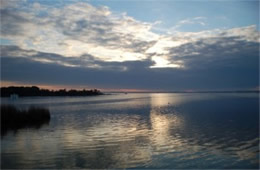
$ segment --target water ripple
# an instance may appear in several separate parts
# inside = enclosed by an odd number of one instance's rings
[[[88,99],[82,98],[62,98],[52,104],[53,100],[44,99],[39,101],[49,106],[52,114],[50,125],[38,130],[27,129],[7,134],[1,141],[2,168],[117,168],[191,168],[257,168],[259,164],[259,142],[258,117],[258,99],[252,100],[247,95],[247,98],[229,98],[197,94],[132,94],[121,96],[114,96],[110,101],[109,97]],[[244,110],[251,108],[250,115],[245,114]],[[26,105],[30,102],[27,99],[19,104]],[[231,104],[236,100],[236,105]]]

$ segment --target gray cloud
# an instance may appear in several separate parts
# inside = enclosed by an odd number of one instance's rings
[[[0,9],[1,17],[1,35],[4,36],[16,36],[20,35],[22,36],[26,30],[25,30],[23,26],[31,22],[24,16],[25,14],[18,11],[17,11],[10,9]]]
[[[212,67],[245,67],[249,68],[251,67],[258,68],[259,52],[259,42],[247,40],[244,36],[238,36],[240,35],[234,36],[226,35],[220,34],[222,35],[211,37],[205,38],[201,38],[194,41],[188,42],[176,47],[167,48],[167,55],[172,62],[181,61],[185,67],[185,69],[205,68]]]
[[[72,57],[65,57],[57,54],[40,52],[33,50],[29,50],[21,49],[21,48],[17,46],[5,45],[7,46],[1,45],[1,58],[12,58],[16,59],[23,58],[45,64],[47,63],[51,63],[63,66],[71,67],[88,68],[92,68],[98,70],[103,70],[124,71],[134,69],[147,68],[147,70],[151,64],[152,66],[153,62],[149,60],[137,61],[115,62],[107,62],[100,60],[96,59],[92,55],[86,54],[76,57],[70,56]]]
[[[81,4],[87,9],[78,11],[78,6],[72,6],[68,9],[62,10],[57,14],[53,23],[55,23],[56,27],[60,29],[64,35],[68,36],[71,39],[75,39],[80,41],[84,43],[94,43],[99,45],[108,47],[114,49],[122,48],[135,52],[143,53],[155,43],[155,41],[150,41],[142,39],[137,39],[134,33],[138,33],[138,29],[142,29],[142,31],[149,31],[148,27],[152,25],[150,24],[146,25],[135,20],[129,17],[123,15],[119,16],[113,16],[108,9],[103,7],[99,8],[95,8],[89,5]],[[130,32],[126,31],[125,33],[123,29],[129,27],[134,27]],[[92,12],[86,12],[86,10],[92,10]],[[123,28],[121,25],[125,25]]]
[[[248,54],[252,58],[244,60],[242,59],[243,55],[239,59],[240,62],[236,62],[237,58],[233,60],[235,62],[233,67],[222,65],[227,61],[218,61],[223,63],[210,62],[198,68],[182,69],[163,68],[159,69],[150,69],[149,67],[153,62],[149,60],[139,61],[113,62],[108,62],[98,61],[90,56],[82,56],[82,60],[86,57],[87,61],[83,62],[79,59],[68,58],[67,60],[63,60],[63,57],[55,54],[37,52],[32,58],[32,51],[28,51],[28,57],[8,56],[5,48],[1,61],[2,81],[19,81],[34,84],[32,83],[73,85],[90,86],[100,88],[135,88],[144,89],[167,90],[203,89],[246,89],[256,87],[258,86],[258,59],[254,53]],[[40,55],[44,59],[55,59],[54,61],[62,60],[62,62],[66,62],[72,65],[82,65],[79,67],[69,67],[58,62],[48,63],[44,63],[32,60],[33,57],[39,57]],[[82,67],[89,62],[100,65],[102,69],[86,67]],[[129,69],[120,71],[120,67],[126,67]],[[20,49],[16,47],[7,47],[13,49]],[[23,51],[23,55],[27,52]]]

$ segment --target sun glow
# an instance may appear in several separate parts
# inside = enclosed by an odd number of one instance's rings
[[[162,57],[157,56],[153,56],[155,57],[152,57],[152,59],[155,63],[155,65],[149,67],[152,68],[168,68],[166,67],[171,68],[181,68],[184,66],[180,64],[182,63],[171,63],[166,59]]]

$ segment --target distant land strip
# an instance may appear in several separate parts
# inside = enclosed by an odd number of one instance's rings
[[[135,92],[127,92],[130,93],[260,93],[260,91],[258,90],[230,90],[224,91],[218,90],[220,91],[151,91]],[[109,92],[112,93],[123,93],[125,92],[120,92],[114,91],[116,92]]]
[[[1,97],[13,97],[15,98],[20,97],[24,97],[43,96],[91,96],[102,95],[103,93],[96,89],[86,90],[85,89],[81,90],[74,90],[72,89],[67,91],[66,89],[56,90],[40,89],[40,88],[36,86],[26,87],[20,86],[22,87],[9,86],[11,87],[1,87],[0,92]]]

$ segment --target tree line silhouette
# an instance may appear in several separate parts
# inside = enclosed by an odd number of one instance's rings
[[[40,88],[36,86],[28,87],[17,87],[12,86],[8,87],[1,87],[0,93],[1,97],[9,97],[14,94],[20,96],[18,97],[41,96],[87,96],[102,95],[103,93],[96,89],[86,90],[85,89],[81,90],[74,90],[72,89],[67,91],[66,89],[55,90],[41,89]]]

